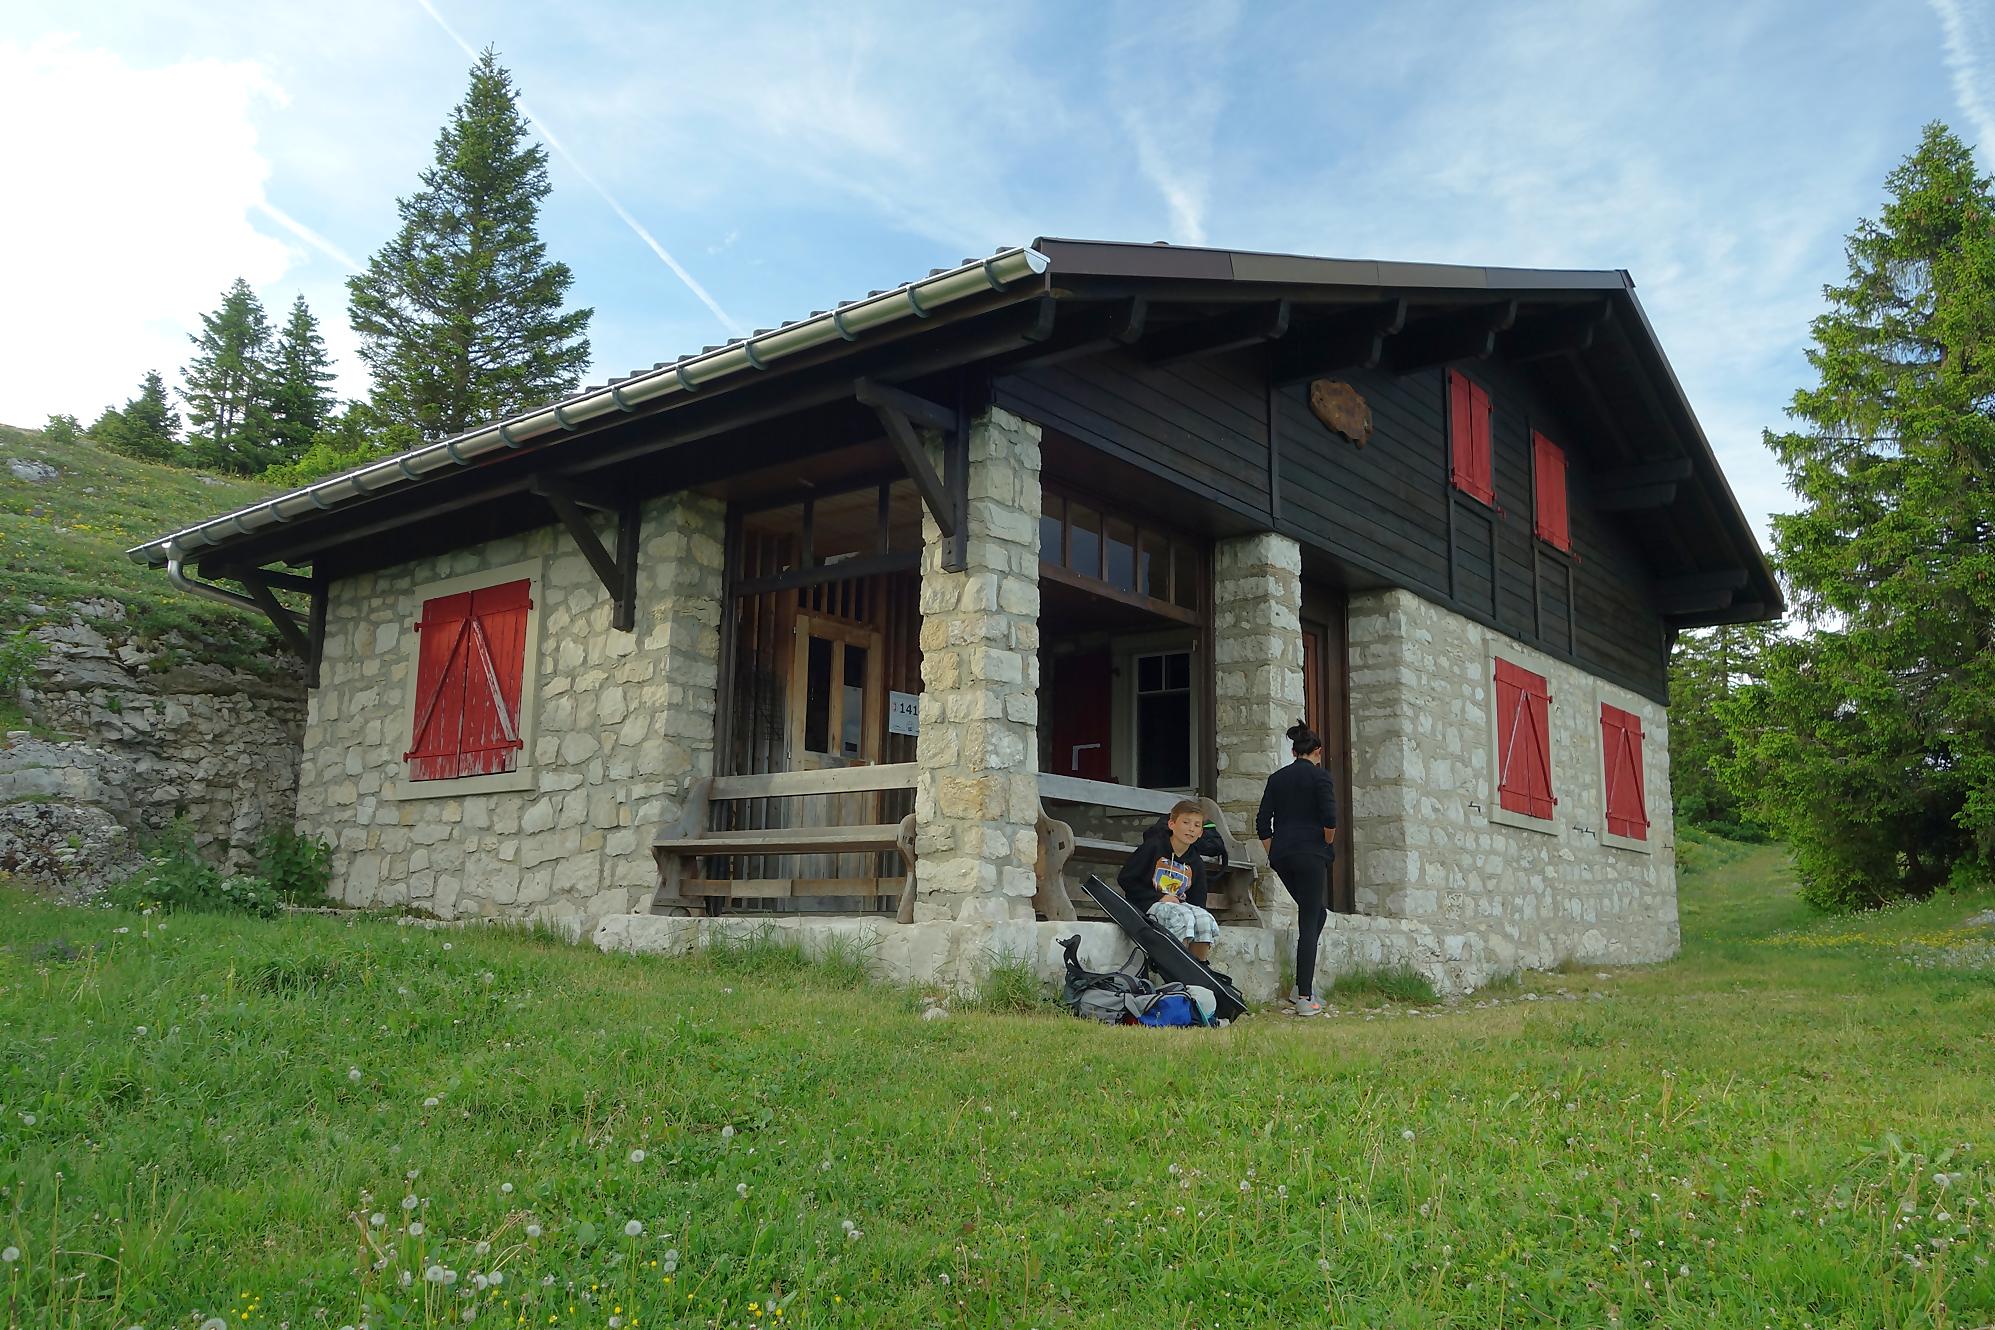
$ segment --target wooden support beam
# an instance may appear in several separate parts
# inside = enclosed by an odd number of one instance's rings
[[[919,568],[921,554],[913,549],[888,553],[858,556],[827,564],[820,564],[759,578],[740,580],[732,585],[732,596],[744,597],[820,584],[824,582],[915,570]]]
[[[1666,617],[1682,616],[1726,609],[1733,605],[1734,593],[1731,589],[1706,588],[1659,594],[1656,599],[1657,612]]]
[[[1494,351],[1498,335],[1514,326],[1520,302],[1512,299],[1425,320],[1408,327],[1391,342],[1388,352],[1393,372],[1402,375],[1455,360],[1487,358]]]
[[[1350,368],[1374,369],[1383,362],[1387,340],[1404,329],[1408,303],[1402,297],[1343,311],[1293,330],[1277,351],[1272,369],[1274,381],[1279,386]]]
[[[961,529],[964,511],[957,498],[964,491],[948,482],[947,465],[959,422],[957,412],[894,387],[861,378],[854,383],[854,398],[874,409],[889,440],[943,536],[953,541]],[[917,421],[945,435],[945,475],[938,476],[914,427]]]
[[[618,553],[613,557],[597,535],[587,515],[583,501],[559,476],[534,476],[529,489],[546,501],[589,563],[613,601],[613,627],[621,631],[633,631],[635,626],[635,592],[639,512],[633,503],[612,511],[618,512]]]
[[[1748,601],[1735,601],[1721,611],[1704,612],[1686,611],[1677,616],[1696,620],[1690,627],[1709,627],[1761,621],[1766,617],[1764,603],[1758,600]]]
[[[1574,308],[1563,309],[1521,322],[1499,339],[1499,351],[1505,358],[1514,362],[1525,362],[1557,355],[1582,352],[1590,348],[1600,331],[1612,317],[1613,305],[1606,301],[1597,301]]]
[[[287,646],[303,662],[309,666],[312,660],[312,647],[295,614],[279,602],[261,570],[246,570],[233,574],[270,620]]]
[[[1252,306],[1213,317],[1180,324],[1150,333],[1142,342],[1140,352],[1152,366],[1165,367],[1281,339],[1289,330],[1292,306],[1287,299],[1272,304]]]
[[[1658,484],[1592,491],[1591,504],[1595,511],[1604,513],[1642,511],[1668,507],[1675,499],[1678,487],[1674,482]]]
[[[1743,568],[1736,568],[1676,576],[1655,581],[1654,589],[1658,597],[1713,591],[1734,591],[1743,589],[1748,584],[1748,574]]]
[[[1689,458],[1667,458],[1594,473],[1590,480],[1596,490],[1628,489],[1689,480],[1692,473],[1692,465]]]
[[[323,656],[326,631],[330,585],[330,578],[315,567],[313,575],[308,630],[309,655],[307,659],[308,687],[317,688],[321,682]]]

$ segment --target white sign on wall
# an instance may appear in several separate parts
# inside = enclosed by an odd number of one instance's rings
[[[888,694],[887,726],[889,734],[918,735],[918,694],[893,691]]]

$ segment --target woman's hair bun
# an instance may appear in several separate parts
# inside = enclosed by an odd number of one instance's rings
[[[1309,732],[1306,723],[1298,719],[1286,732],[1285,737],[1293,740]]]

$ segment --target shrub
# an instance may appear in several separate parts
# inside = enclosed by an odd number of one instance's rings
[[[1022,1014],[1044,1010],[1050,1001],[1047,985],[1040,980],[1028,959],[1009,951],[991,955],[974,997],[967,1005],[973,1010],[1003,1014]]]
[[[301,836],[291,827],[280,827],[262,837],[257,848],[258,874],[283,901],[293,904],[319,904],[328,901],[330,845],[321,838]]]
[[[49,416],[43,430],[45,437],[52,442],[62,444],[71,444],[77,441],[82,431],[79,420],[73,414],[57,413]]]
[[[29,630],[25,627],[0,640],[0,697],[11,698],[33,675],[37,661],[48,651],[47,645],[29,635]]]
[[[129,908],[155,907],[169,912],[186,911],[247,914],[262,917],[272,917],[281,912],[282,901],[268,883],[256,876],[226,876],[199,856],[190,826],[177,818],[154,846],[146,869],[110,891],[113,903]]]

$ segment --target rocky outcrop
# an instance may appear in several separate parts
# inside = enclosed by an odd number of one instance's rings
[[[194,830],[197,844],[231,871],[250,866],[257,842],[268,830],[293,824],[306,697],[302,674],[289,667],[267,677],[211,664],[167,663],[187,653],[117,640],[122,608],[111,602],[91,602],[69,624],[46,626],[33,634],[47,647],[22,695],[35,730],[10,732],[0,750],[0,869],[73,890],[85,889],[128,872],[145,837],[182,815]]]

